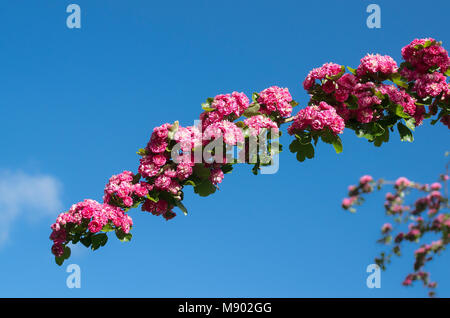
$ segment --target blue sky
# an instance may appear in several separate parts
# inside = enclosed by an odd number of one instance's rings
[[[355,67],[366,53],[388,54],[400,61],[400,49],[416,37],[434,37],[450,48],[448,21],[449,1],[427,1],[426,12],[422,1],[375,1],[381,8],[382,29],[368,29],[366,8],[370,1],[221,1],[75,1],[82,9],[82,28],[78,30],[66,28],[66,6],[72,2],[43,0],[25,4],[12,1],[2,3],[0,13],[1,40],[0,105],[1,114],[0,163],[3,197],[1,230],[5,237],[0,243],[0,297],[423,297],[427,292],[420,287],[405,288],[400,285],[404,277],[412,269],[413,255],[409,253],[395,260],[382,275],[381,289],[367,289],[365,269],[381,249],[376,243],[381,225],[385,222],[382,194],[372,196],[356,215],[351,215],[339,208],[347,187],[364,174],[391,179],[403,176],[422,182],[433,182],[445,165],[444,152],[449,149],[448,128],[426,124],[416,130],[414,143],[401,143],[395,134],[380,150],[347,130],[342,137],[345,151],[337,156],[331,146],[319,143],[315,159],[300,164],[288,150],[282,154],[279,173],[254,177],[248,166],[239,167],[225,178],[218,193],[203,199],[186,190],[185,203],[191,213],[187,217],[180,215],[170,222],[135,210],[130,212],[135,222],[132,243],[122,243],[112,238],[104,248],[94,252],[81,247],[74,250],[71,258],[62,268],[56,265],[50,253],[49,227],[59,212],[86,198],[101,200],[104,186],[110,176],[125,170],[136,171],[138,160],[135,151],[146,143],[154,126],[176,120],[190,126],[201,111],[200,104],[208,97],[237,90],[249,94],[273,85],[287,87],[302,107],[309,101],[301,85],[309,70],[330,61]],[[450,296],[449,253],[432,262],[427,268],[439,283],[438,296]],[[82,288],[66,288],[66,264],[80,264],[82,275]]]

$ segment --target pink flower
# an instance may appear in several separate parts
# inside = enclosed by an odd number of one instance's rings
[[[431,74],[425,74],[418,77],[414,85],[413,90],[416,91],[419,97],[424,98],[428,96],[435,97],[442,93],[440,92],[447,93],[448,91],[448,85],[446,81],[446,76],[440,73],[436,72]]]
[[[410,186],[411,182],[406,178],[405,177],[402,177],[398,178],[395,182],[395,187],[397,188],[401,188]]]
[[[212,124],[205,129],[203,136],[204,140],[216,139],[222,137],[225,143],[229,145],[234,145],[239,142],[244,142],[244,137],[242,131],[233,123],[225,120],[223,121]]]
[[[278,127],[276,123],[274,122],[269,118],[262,115],[256,115],[258,116],[253,116],[244,120],[244,122],[250,129],[250,134],[254,136],[259,135],[264,128],[268,129],[273,129],[275,133],[278,133]]]
[[[391,231],[392,229],[392,225],[390,223],[386,223],[382,226],[381,230],[383,234],[385,234]]]
[[[211,172],[210,176],[210,180],[214,185],[221,183],[224,177],[224,174],[222,170],[220,169],[213,169]]]
[[[361,177],[359,181],[361,185],[363,185],[373,181],[373,180],[372,176],[368,175],[365,175]]]
[[[397,72],[398,68],[396,63],[389,55],[382,56],[378,54],[374,55],[373,54],[369,54],[361,59],[361,63],[356,70],[356,74],[360,77],[369,74],[383,73],[381,74],[385,75],[389,75]]]
[[[324,79],[328,76],[329,77],[335,76],[343,72],[343,68],[341,65],[333,63],[327,63],[323,64],[320,68],[314,68],[314,69],[310,71],[303,83],[303,86],[305,90],[309,90],[314,84],[316,80],[320,80]]]
[[[154,164],[151,156],[145,156],[140,159],[140,165],[138,170],[141,175],[145,178],[152,177],[156,176],[160,171],[160,167],[159,166]]]
[[[192,173],[193,172],[192,165],[188,163],[180,163],[177,165],[177,169],[176,171],[177,177],[179,180],[183,180],[189,177]]]
[[[405,113],[409,115],[413,116],[416,110],[416,104],[415,106],[416,99],[411,96],[402,88],[398,88],[393,85],[389,85],[381,84],[377,89],[380,93],[388,95],[390,100],[394,103],[402,106]]]
[[[165,175],[159,175],[161,176],[157,177],[154,183],[155,187],[160,189],[162,190],[167,190],[171,182],[171,178]]]
[[[287,88],[281,88],[277,86],[272,86],[260,92],[257,101],[261,106],[260,111],[261,113],[269,115],[273,112],[277,112],[283,117],[287,117],[291,115],[292,111],[292,107],[290,103],[292,100],[291,94]]]
[[[93,220],[88,224],[88,228],[91,233],[95,233],[100,232],[103,226],[98,220]]]
[[[249,105],[249,100],[247,96],[243,93],[234,92],[231,94],[221,94],[216,96],[211,104],[212,108],[216,109],[221,118],[229,115],[233,113],[238,117],[242,116],[241,115]]]
[[[300,110],[291,126],[288,129],[288,133],[292,135],[296,133],[297,131],[301,131],[309,128],[312,130],[318,131],[328,127],[334,134],[339,134],[343,132],[345,125],[343,118],[338,115],[333,107],[324,102],[320,102],[319,106],[315,105],[309,106],[305,108]]]
[[[64,252],[64,247],[60,243],[56,243],[52,246],[51,250],[54,255],[58,257],[62,256]]]
[[[432,184],[431,183],[430,189],[431,187],[431,190],[435,191],[439,191],[442,187],[442,185],[440,183],[436,182]]]
[[[418,72],[424,74],[429,70],[436,67],[440,69],[443,74],[450,65],[450,59],[446,50],[437,41],[432,38],[426,38],[424,39],[416,39],[406,46],[402,48],[402,55],[406,62],[407,62]],[[423,47],[427,45],[429,47]]]
[[[357,199],[359,197],[355,196],[351,196],[353,197],[345,198],[342,200],[342,206],[344,209],[348,209]]]
[[[152,159],[153,163],[158,166],[163,166],[166,162],[166,158],[165,156],[161,154],[158,154],[152,157]]]

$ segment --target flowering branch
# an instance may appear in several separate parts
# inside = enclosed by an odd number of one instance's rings
[[[450,242],[450,219],[448,194],[443,195],[440,190],[447,187],[448,171],[446,173],[440,176],[440,182],[435,182],[430,185],[413,182],[404,177],[400,177],[394,182],[382,180],[374,181],[372,177],[367,175],[361,177],[358,185],[349,186],[349,197],[343,200],[342,207],[351,212],[356,212],[355,206],[364,203],[364,195],[371,193],[376,189],[380,190],[387,185],[393,185],[394,193],[386,193],[384,206],[387,215],[394,217],[395,228],[391,223],[385,223],[381,229],[382,237],[377,241],[387,246],[392,246],[388,252],[382,252],[379,257],[375,258],[375,262],[384,270],[394,254],[400,257],[402,242],[419,243],[427,233],[439,239],[427,244],[421,244],[415,253],[414,271],[406,276],[403,285],[408,286],[414,281],[421,280],[424,286],[430,289],[429,296],[434,297],[437,283],[430,281],[430,274],[422,270],[427,262],[432,260],[434,256],[441,253]],[[412,204],[405,204],[405,197],[415,191],[423,194]],[[402,230],[404,224],[408,224],[407,231]]]
[[[314,157],[316,146],[319,140],[332,145],[338,154],[344,149],[339,135],[347,128],[354,130],[358,137],[363,137],[377,146],[389,140],[389,133],[396,124],[402,141],[413,141],[412,131],[426,119],[438,114],[432,125],[439,121],[450,127],[450,90],[445,77],[449,75],[450,61],[447,51],[434,39],[415,40],[401,50],[405,61],[399,66],[390,56],[366,55],[357,69],[347,68],[350,73],[346,73],[344,66],[332,63],[327,63],[309,73],[303,84],[311,97],[307,107],[292,115],[293,108],[299,104],[293,100],[288,89],[273,86],[252,95],[252,101],[243,93],[220,94],[202,104],[201,123],[184,128],[177,122],[164,124],[154,129],[146,147],[137,151],[141,158],[137,173],[126,171],[111,177],[104,191],[103,203],[87,200],[73,205],[67,212],[60,214],[51,228],[52,251],[57,264],[61,265],[70,255],[69,243],[74,244],[79,242],[93,250],[105,245],[108,239],[107,232],[114,232],[121,241],[131,241],[132,218],[126,213],[132,208],[141,207],[142,211],[163,217],[168,221],[177,215],[173,210],[176,206],[187,215],[187,209],[183,204],[184,186],[192,186],[198,195],[207,196],[215,192],[226,174],[232,171],[234,163],[247,163],[253,165],[252,171],[256,175],[262,168],[271,164],[273,156],[282,151],[281,146],[276,140],[282,124],[291,123],[287,130],[294,139],[288,148],[300,162]],[[239,159],[229,158],[226,152],[231,147],[238,147]],[[267,140],[267,146],[251,144],[255,140]]]

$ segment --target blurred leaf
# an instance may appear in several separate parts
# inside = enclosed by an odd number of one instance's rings
[[[413,142],[414,138],[413,139],[413,135],[409,128],[400,122],[397,125],[398,130],[400,134],[400,138],[402,142],[403,141]]]

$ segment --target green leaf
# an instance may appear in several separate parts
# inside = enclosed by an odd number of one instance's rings
[[[294,139],[296,140],[293,140],[289,146],[289,148],[290,152],[295,153],[299,152],[301,148],[301,144],[299,140],[298,139]]]
[[[131,233],[125,233],[120,229],[116,229],[115,233],[116,233],[117,238],[122,242],[127,242],[131,241],[132,235]]]
[[[177,200],[175,200],[175,203],[178,208],[180,208],[181,211],[186,215],[188,215],[188,212],[186,208],[181,201]]]
[[[210,112],[216,110],[215,108],[209,106],[211,105],[205,103],[203,104],[202,105],[202,109],[207,112]]]
[[[214,193],[216,191],[216,187],[207,179],[202,182],[194,187],[194,192],[198,194],[203,197],[205,197],[209,195]]]
[[[252,104],[247,108],[243,114],[246,117],[251,117],[259,114],[260,105],[257,103],[253,103],[255,104]]]
[[[244,122],[240,121],[239,121],[235,123],[236,126],[240,128],[245,128],[246,126]]]
[[[348,66],[347,65],[347,69],[350,70],[348,71],[354,75],[356,75],[356,69],[352,68]]]
[[[447,76],[450,76],[450,68],[448,68],[445,72],[444,74]]]
[[[104,246],[106,243],[108,239],[107,235],[105,233],[101,233],[92,236],[92,242],[91,249],[94,250],[98,249],[100,246]]]
[[[132,238],[132,234],[130,233],[128,233],[124,235],[123,239],[121,239],[121,242],[130,242]]]
[[[402,118],[406,118],[407,119],[411,118],[411,116],[405,113],[403,107],[401,105],[397,104],[395,104],[395,114],[398,116]]]
[[[335,81],[339,79],[345,72],[345,66],[342,65],[341,67],[341,71],[338,74],[331,76],[326,75],[326,79]]]
[[[143,148],[139,149],[136,153],[141,156],[144,156],[148,154],[147,150]]]
[[[187,179],[189,180],[184,181],[184,185],[188,185],[195,186],[196,184],[193,180]]]
[[[389,129],[385,129],[383,134],[376,137],[374,141],[374,145],[378,147],[380,147],[381,146],[383,142],[388,142],[389,140]]]
[[[90,246],[92,242],[91,240],[91,236],[89,233],[88,235],[83,237],[83,238],[80,239],[80,241],[85,247],[89,247]]]
[[[104,227],[103,225],[102,231],[105,232],[109,232],[114,231],[114,229],[111,223],[107,223]]]
[[[339,136],[336,135],[337,138],[334,139],[332,143],[333,146],[336,152],[337,153],[341,153],[343,151],[343,147],[342,142]]]
[[[408,86],[407,82],[405,82],[399,73],[395,73],[391,75],[391,81],[396,84],[396,85],[404,88],[408,88]]]
[[[252,94],[252,98],[253,102],[257,103],[257,99],[259,98],[259,94],[255,92]]]
[[[179,122],[177,121],[175,121],[173,125],[170,128],[168,132],[168,138],[169,140],[173,140],[176,133],[179,127]],[[167,147],[166,150],[170,151],[169,147]]]
[[[195,164],[193,171],[194,174],[200,178],[200,179],[205,180],[209,178],[211,172],[209,168],[205,167],[205,165],[201,163],[196,163],[198,164]]]
[[[231,172],[233,169],[233,168],[232,164],[226,164],[222,166],[221,169],[224,174],[231,173]]]
[[[409,128],[400,122],[397,125],[397,126],[400,136],[401,141],[404,141],[413,142],[414,138],[413,139],[413,135]]]
[[[297,152],[296,158],[299,162],[303,162],[306,158],[305,154],[301,152]]]
[[[406,125],[410,130],[414,131],[415,129],[415,119],[413,118],[409,118],[411,119],[404,119],[404,121]]]
[[[306,144],[302,144],[299,139],[296,139],[291,142],[289,148],[292,153],[296,153],[296,157],[298,161],[303,162],[306,158],[310,159],[314,157],[315,153],[314,146],[310,143]]]
[[[159,201],[159,192],[155,191],[152,191],[147,194],[146,198],[156,203],[157,202]]]
[[[295,107],[299,105],[299,103],[293,100],[290,102],[290,105],[293,107]]]
[[[68,259],[70,257],[71,253],[71,249],[67,246],[64,247],[64,252],[62,256],[60,256],[64,259]]]
[[[61,256],[59,257],[55,256],[55,261],[57,265],[61,266],[63,263],[65,259]]]
[[[133,177],[132,182],[133,184],[137,184],[140,180],[141,179],[141,175],[142,174],[138,173]]]

